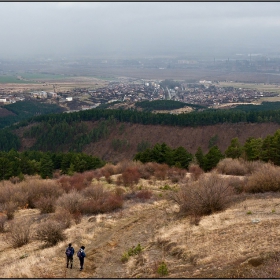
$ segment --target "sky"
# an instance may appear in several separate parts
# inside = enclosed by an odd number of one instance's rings
[[[0,58],[11,57],[67,57],[76,56],[85,57],[89,56],[107,58],[116,56],[127,57],[177,55],[186,56],[194,54],[209,54],[210,56],[222,54],[245,53],[280,53],[280,2],[274,2],[0,2]]]

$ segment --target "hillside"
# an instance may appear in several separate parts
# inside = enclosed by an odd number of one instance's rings
[[[126,199],[121,209],[108,213],[92,215],[84,215],[77,224],[72,221],[71,226],[65,230],[66,240],[59,242],[56,246],[46,247],[39,241],[32,238],[29,243],[18,248],[13,248],[9,242],[9,231],[0,233],[1,240],[0,244],[1,276],[7,278],[162,278],[241,278],[245,277],[256,278],[269,278],[270,273],[276,278],[279,274],[271,262],[280,250],[279,239],[279,212],[280,198],[279,193],[249,194],[241,193],[231,206],[225,210],[201,218],[198,224],[191,223],[189,216],[179,215],[179,207],[174,201],[169,199],[171,193],[175,191],[181,184],[185,184],[190,175],[188,172],[179,182],[174,183],[168,178],[162,180],[152,177],[148,180],[141,179],[133,188],[137,193],[141,189],[151,190],[152,196],[141,199],[131,196]],[[83,271],[79,272],[78,259],[74,255],[74,266],[72,270],[65,267],[65,248],[70,241],[76,250],[83,244],[87,254]],[[32,228],[33,232],[50,214],[40,214],[39,209],[22,209],[15,212],[14,222],[32,220]],[[122,261],[123,254],[140,243],[142,249],[140,254],[129,257],[127,261]],[[118,174],[112,176],[110,185],[103,176],[98,183],[108,189],[114,189]],[[166,265],[168,271],[166,275],[158,275],[158,268],[162,262]],[[233,178],[243,181],[243,177],[229,176],[222,177]],[[96,186],[97,182],[93,180],[91,184]],[[131,188],[126,188],[127,193],[131,192]]]
[[[280,126],[275,123],[235,123],[231,124],[227,123],[207,126],[193,127],[187,127],[152,125],[148,125],[125,123],[116,122],[116,124],[109,127],[106,136],[94,142],[94,141],[84,146],[83,151],[91,155],[97,156],[106,161],[117,162],[124,159],[132,159],[134,155],[138,152],[138,146],[142,143],[153,145],[164,142],[169,146],[173,148],[181,146],[187,149],[189,152],[194,154],[200,145],[204,152],[208,151],[208,147],[210,139],[215,139],[217,146],[223,151],[227,148],[232,138],[238,137],[242,145],[248,137],[261,138],[274,134]],[[36,143],[36,138],[27,138],[23,136],[25,131],[27,131],[31,128],[28,126],[15,130],[15,133],[20,136],[21,142],[21,151],[31,148]],[[82,123],[86,125],[89,129],[99,126],[102,121],[87,121]],[[64,146],[65,151],[67,151],[67,146]]]

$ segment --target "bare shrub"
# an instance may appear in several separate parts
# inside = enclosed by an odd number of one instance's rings
[[[101,168],[100,169],[103,177],[104,176],[110,176],[115,174],[115,166],[113,164],[109,163],[106,164],[106,165]]]
[[[274,191],[272,192],[280,191],[280,168],[275,166],[271,164],[264,164],[266,165],[262,165],[262,167],[258,169],[258,171],[249,176],[248,181],[244,188],[245,193],[246,192],[255,193],[261,192],[259,193]]]
[[[158,164],[155,169],[154,171],[154,175],[156,179],[160,180],[164,180],[167,176],[167,171],[169,170],[169,166],[166,164]]]
[[[57,244],[57,243],[66,239],[66,236],[63,231],[63,228],[60,223],[56,221],[48,220],[48,221],[41,223],[36,232],[36,239],[41,241],[45,243],[48,246],[53,246]]]
[[[23,206],[27,204],[28,198],[26,192],[23,190],[22,189],[20,185],[15,185],[12,183],[8,181],[5,181],[3,185],[2,183],[0,186],[0,203],[7,203],[11,202],[17,204],[18,207],[25,207]]]
[[[53,173],[53,178],[56,179],[60,178],[61,174],[61,171],[59,170],[55,170]]]
[[[129,167],[131,168],[127,168],[122,174],[122,179],[124,186],[128,186],[132,187],[133,185],[138,183],[140,178],[140,174],[137,168],[133,167]]]
[[[41,213],[41,214],[46,213],[51,213],[55,211],[55,201],[56,201],[53,197],[47,196],[41,196],[38,200],[34,202],[35,207],[39,209]]]
[[[201,175],[205,173],[204,172],[202,168],[197,164],[190,164],[189,169],[188,167],[188,171],[191,173],[191,179],[195,181],[198,180]]]
[[[58,198],[63,192],[62,188],[61,188],[57,182],[57,181],[49,179],[45,180],[35,178],[31,178],[33,179],[26,180],[20,183],[21,186],[23,191],[28,194],[27,195],[28,205],[30,208],[35,208],[35,202],[39,200],[42,197],[47,197]]]
[[[243,176],[247,174],[248,174],[248,169],[243,159],[239,159],[225,158],[218,163],[216,167],[217,172],[220,173],[228,175],[236,175]]]
[[[219,177],[217,174],[211,173],[213,174],[205,174],[201,176],[198,181],[189,181],[181,186],[180,190],[177,192],[172,194],[171,197],[180,207],[180,212],[187,215],[198,216],[209,215],[215,212],[223,210],[227,208],[232,201],[232,197],[233,191],[232,187],[228,183],[228,182]]]
[[[92,182],[93,178],[94,178],[95,174],[94,170],[89,170],[91,171],[85,171],[83,174],[86,181],[91,182]]]
[[[3,214],[1,214],[0,219],[0,231],[2,234],[5,230],[5,225],[8,218],[7,219],[7,215]]]
[[[74,175],[69,178],[70,184],[72,187],[72,188],[77,190],[78,191],[79,191],[87,187],[91,184],[91,181],[88,180],[88,176],[83,173],[75,173]]]
[[[95,184],[83,190],[81,193],[85,198],[89,198],[92,199],[97,200],[101,199],[106,196],[106,193],[102,185],[100,184]]]
[[[103,213],[111,211],[116,209],[122,207],[123,203],[123,197],[119,195],[115,192],[116,193],[112,193],[108,191],[105,191],[102,185],[93,185],[83,190],[82,195],[86,198],[81,206],[81,212],[84,214],[90,214]]]
[[[64,175],[60,177],[57,181],[58,183],[64,191],[68,193],[74,189],[78,191],[80,191],[82,190],[91,184],[92,179],[94,175],[94,174],[89,175],[89,173],[76,173],[72,176]]]
[[[115,174],[119,174],[122,173],[129,168],[135,168],[139,169],[143,164],[141,162],[137,161],[125,160],[120,161],[122,162],[117,163],[117,165],[115,167]]]
[[[21,178],[17,176],[13,176],[9,178],[9,181],[14,184],[16,184],[22,181],[24,177],[22,178]]]
[[[152,196],[152,191],[145,189],[143,190],[141,190],[136,193],[136,197],[141,200],[146,200],[151,198]]]
[[[1,205],[1,211],[3,211],[7,216],[8,220],[12,220],[14,217],[15,212],[18,208],[18,204],[17,203],[12,201],[9,201]]]
[[[59,197],[56,202],[56,206],[67,210],[72,214],[80,211],[80,205],[81,205],[83,200],[83,196],[77,191],[75,190],[73,190],[68,193],[66,193]]]
[[[30,221],[26,221],[25,219],[24,223],[22,220],[18,220],[16,221],[12,221],[10,224],[9,229],[8,240],[11,245],[15,248],[17,248],[29,243],[31,234],[30,233],[30,225],[31,225]]]
[[[121,196],[114,194],[110,192],[103,192],[103,195],[98,198],[91,197],[85,200],[81,206],[81,213],[86,214],[93,214],[104,213],[109,212],[122,207],[123,203],[123,199]]]
[[[173,167],[169,168],[167,172],[168,176],[169,179],[174,183],[176,183],[185,178],[186,174],[186,170],[181,168],[176,167]]]
[[[75,214],[79,212],[75,212],[72,214],[67,210],[63,208],[58,208],[56,212],[52,215],[51,220],[55,220],[53,221],[58,222],[63,229],[69,228],[71,225],[72,216],[74,218],[75,218]]]
[[[237,194],[239,194],[243,192],[244,191],[244,187],[246,184],[248,179],[247,175],[246,177],[233,177],[225,178],[225,179],[232,188],[233,186],[233,188]]]
[[[63,190],[68,193],[70,191],[73,189],[70,183],[70,176],[66,175],[61,176],[58,180],[57,179],[59,185],[60,185]]]
[[[270,163],[266,163],[261,161],[245,161],[245,165],[247,169],[248,174],[250,174],[255,173],[265,165],[269,164]]]

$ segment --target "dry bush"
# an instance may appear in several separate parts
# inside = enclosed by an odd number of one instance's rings
[[[244,188],[245,193],[246,192],[255,193],[260,193],[274,191],[272,192],[280,191],[280,168],[275,166],[271,164],[265,164],[254,173],[248,178],[248,181]]]
[[[61,174],[61,171],[59,170],[55,170],[53,173],[53,178],[56,179],[60,178]]]
[[[107,193],[106,192],[101,184],[95,184],[89,187],[88,187],[81,192],[82,195],[86,198],[94,199],[97,200],[101,199],[106,196]]]
[[[115,167],[115,174],[119,174],[122,173],[127,169],[133,167],[133,168],[137,168],[139,169],[144,164],[138,161],[124,160],[120,161],[122,162],[117,163],[117,165]]]
[[[94,175],[93,173],[91,174],[84,172],[86,173],[76,173],[72,176],[64,175],[60,177],[57,181],[58,183],[64,191],[68,193],[74,189],[78,191],[80,191],[87,187],[91,184],[92,179]]]
[[[8,201],[8,202],[1,204],[0,208],[2,212],[4,212],[7,216],[8,220],[12,220],[14,217],[15,212],[18,208],[18,204],[17,203],[12,201]]]
[[[129,167],[131,168],[127,168],[121,175],[122,177],[122,181],[124,185],[124,186],[128,186],[132,187],[133,185],[138,183],[140,178],[140,174],[138,170],[138,168],[133,167]]]
[[[144,165],[140,165],[139,167],[139,171],[141,175],[141,178],[148,179],[152,176],[153,176],[155,172],[158,168],[158,165],[160,164],[153,162],[150,162],[146,163]]]
[[[248,180],[248,179],[247,175],[246,177],[233,177],[225,178],[225,179],[228,183],[235,191],[238,194],[242,193],[244,191],[244,187],[246,184]]]
[[[68,228],[72,225],[71,224],[72,217],[75,218],[75,214],[79,212],[76,212],[71,215],[71,213],[67,210],[63,208],[58,208],[54,214],[52,215],[51,220],[55,220],[54,221],[59,223],[63,230],[64,229]]]
[[[86,188],[82,193],[86,199],[85,199],[81,205],[81,212],[84,214],[93,214],[109,212],[122,207],[123,203],[123,197],[115,193],[115,194],[108,191],[105,191],[103,187],[100,185],[97,185]]]
[[[19,220],[15,221],[13,221],[11,222],[9,227],[8,242],[15,248],[17,248],[29,243],[31,235],[30,232],[30,225],[31,225],[30,221],[24,220],[25,221]]]
[[[49,179],[45,180],[35,178],[31,178],[33,179],[26,180],[20,183],[20,185],[25,193],[27,193],[28,199],[27,197],[28,206],[31,208],[36,208],[35,203],[42,197],[51,197],[54,199],[58,198],[63,192],[62,188],[61,188],[57,182],[57,181]]]
[[[165,180],[166,176],[167,178],[167,173],[169,169],[169,166],[166,164],[158,164],[155,169],[154,171],[154,175],[156,179],[161,180]]]
[[[55,211],[55,205],[56,199],[52,198],[54,197],[46,196],[41,196],[38,200],[34,202],[35,207],[39,209],[41,213],[42,214],[47,213],[51,213]]]
[[[17,204],[18,207],[24,207],[26,204],[28,200],[28,197],[26,192],[22,189],[21,185],[15,185],[12,183],[8,181],[5,181],[3,185],[2,183],[0,186],[0,203],[7,203],[11,202]]]
[[[140,199],[141,200],[146,200],[151,198],[152,196],[152,191],[145,189],[143,190],[141,190],[136,193],[136,198]]]
[[[68,193],[68,192],[72,190],[72,187],[70,183],[70,176],[66,175],[61,176],[58,180],[57,179],[59,185],[60,185],[63,190]]]
[[[260,169],[265,165],[268,164],[264,162],[257,160],[259,161],[245,161],[245,165],[248,173],[246,174],[251,174],[256,172]]]
[[[91,170],[93,177],[93,179],[95,179],[99,181],[102,176],[103,176],[102,173],[101,169],[100,168],[92,171]]]
[[[232,201],[233,188],[229,185],[227,181],[221,178],[217,174],[211,173],[213,174],[205,174],[201,176],[197,181],[189,181],[183,185],[182,184],[179,191],[171,194],[171,198],[179,205],[180,209],[180,213],[194,216],[194,217],[212,214],[212,213],[226,209]]]
[[[245,162],[243,159],[238,159],[226,158],[222,160],[221,160],[216,167],[217,172],[222,174],[231,175],[243,176],[249,173]]]
[[[0,233],[3,233],[5,230],[5,225],[8,218],[7,215],[3,214],[0,216]]]
[[[59,222],[51,220],[48,220],[48,221],[41,223],[36,232],[36,239],[41,241],[45,243],[47,247],[48,246],[53,246],[57,244],[57,243],[66,239],[66,236],[64,232],[63,233],[63,228]]]
[[[115,166],[113,164],[109,163],[106,164],[106,165],[101,168],[100,169],[103,177],[104,176],[110,176],[115,174]]]
[[[138,170],[140,174],[140,177],[146,180],[150,179],[151,177],[151,173],[149,169],[148,167],[147,169],[147,164],[141,164],[143,165],[139,165]]]
[[[176,183],[185,178],[186,174],[186,170],[181,168],[176,167],[172,167],[168,169],[167,174],[169,179],[174,183]]]
[[[188,171],[191,173],[191,179],[195,181],[198,180],[201,175],[205,173],[204,172],[202,168],[197,164],[190,164],[189,169],[188,167]]]
[[[9,181],[14,184],[16,184],[20,182],[24,179],[24,176],[21,178],[17,176],[13,176],[9,178]]]
[[[92,182],[92,181],[95,176],[95,170],[91,170],[89,171],[85,171],[83,174],[86,181],[91,182]]]
[[[84,199],[82,195],[76,190],[72,190],[68,193],[65,193],[57,199],[56,203],[56,207],[65,209],[69,211],[72,214],[80,211],[80,206],[83,202]]]

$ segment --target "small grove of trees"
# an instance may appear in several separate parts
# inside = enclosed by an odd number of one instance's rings
[[[52,178],[54,170],[61,170],[62,174],[73,174],[76,172],[81,172],[102,167],[105,163],[97,157],[80,153],[68,152],[70,153],[52,153],[48,152],[32,151],[18,152],[14,150],[10,150],[9,152],[0,152],[0,180],[6,180],[12,177],[17,177],[21,178],[24,175],[32,175],[39,174],[43,178]]]
[[[181,147],[174,149],[171,148],[164,143],[160,144],[156,144],[153,148],[149,148],[142,152],[137,153],[134,158],[134,160],[138,160],[144,163],[150,162],[165,163],[169,165],[170,166],[175,166],[187,169],[189,165],[193,158],[192,154],[188,152],[185,148]]]
[[[175,166],[184,168],[188,168],[190,163],[193,161],[197,163],[204,171],[209,171],[217,166],[220,161],[225,158],[229,158],[236,159],[241,158],[248,161],[256,161],[258,160],[266,162],[270,162],[276,165],[280,166],[280,130],[277,130],[273,135],[269,135],[263,139],[250,137],[245,141],[244,145],[242,145],[237,137],[232,139],[230,144],[223,154],[216,144],[211,147],[205,155],[199,146],[194,156],[184,148],[180,147],[173,149],[169,147],[164,143],[160,144],[156,144],[153,148],[149,148],[140,152],[135,155],[134,160],[138,160],[144,163],[149,162],[165,163],[171,166]]]

